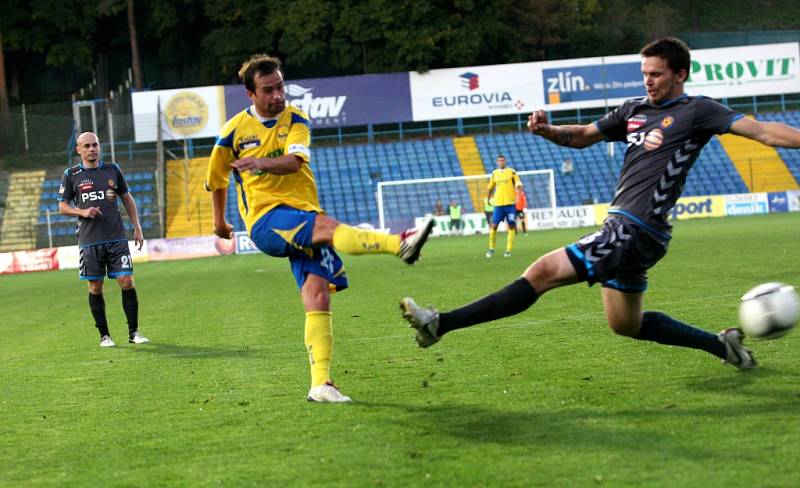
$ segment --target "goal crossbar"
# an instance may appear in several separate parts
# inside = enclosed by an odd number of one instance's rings
[[[387,188],[410,185],[429,184],[453,182],[462,181],[466,183],[471,181],[480,180],[489,181],[491,174],[478,175],[443,177],[420,179],[414,179],[378,182],[376,195],[379,219],[379,228],[386,231],[386,225],[385,204],[384,199]],[[556,197],[554,172],[551,168],[550,169],[536,170],[521,171],[517,172],[518,177],[522,177],[534,175],[546,175],[548,179],[547,186],[548,198],[553,217],[556,213]],[[471,198],[476,199],[475,194]]]

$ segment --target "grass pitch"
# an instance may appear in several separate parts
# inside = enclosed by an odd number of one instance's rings
[[[303,343],[303,309],[286,261],[255,255],[136,265],[142,331],[153,342],[139,347],[123,342],[126,327],[117,285],[108,281],[105,295],[111,330],[119,347],[101,350],[88,311],[85,286],[72,271],[0,276],[3,345],[0,349],[0,486],[625,486],[795,486],[800,478],[800,365],[797,360],[800,332],[776,341],[751,342],[762,367],[743,373],[702,352],[615,337],[605,325],[598,289],[581,284],[551,292],[524,314],[453,333],[428,350],[419,350],[398,314],[397,300],[405,294],[447,310],[508,284],[537,256],[588,233],[587,228],[532,233],[518,237],[513,257],[485,259],[486,236],[432,239],[415,268],[385,256],[344,257],[352,287],[333,298],[335,340],[334,375],[343,392],[355,398],[352,405],[307,404],[308,368]],[[645,306],[713,331],[735,324],[739,296],[750,287],[765,281],[781,281],[800,287],[800,213],[678,222],[669,254],[652,272]]]

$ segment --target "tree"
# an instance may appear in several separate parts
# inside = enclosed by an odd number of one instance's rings
[[[135,21],[134,0],[127,0],[127,14],[128,26],[131,50],[132,66],[134,81],[134,85],[137,90],[142,90],[143,86],[143,79],[139,52],[137,35]]]

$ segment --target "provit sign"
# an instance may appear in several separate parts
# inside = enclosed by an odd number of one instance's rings
[[[800,51],[797,43],[776,44],[697,50],[693,50],[689,80],[686,85],[686,91],[691,95],[703,95],[718,99],[723,98],[800,92]]]

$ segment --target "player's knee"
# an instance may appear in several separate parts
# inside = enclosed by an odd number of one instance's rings
[[[133,277],[129,275],[125,275],[118,278],[117,277],[117,281],[121,289],[125,290],[132,289],[134,286],[134,282]]]
[[[89,280],[88,282],[89,292],[96,295],[104,293],[103,292],[103,280]]]
[[[609,328],[617,335],[628,337],[635,337],[638,335],[641,324],[641,319],[614,317],[609,317],[608,322]]]
[[[336,228],[340,223],[334,219],[327,216],[317,215],[314,222],[314,227],[312,235],[312,240],[313,244],[331,245],[333,241],[333,235]]]

